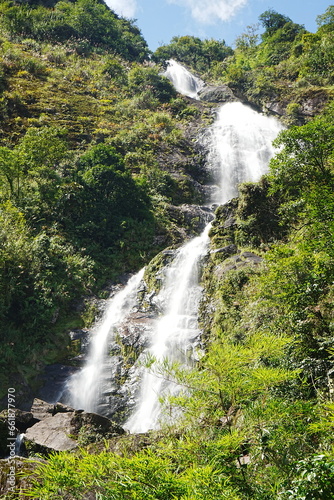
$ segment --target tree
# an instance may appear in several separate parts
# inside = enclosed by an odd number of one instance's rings
[[[271,162],[270,167],[271,172],[270,178],[273,183],[274,189],[282,190],[295,198],[301,196],[305,196],[306,192],[312,184],[325,185],[332,179],[332,166],[331,159],[333,155],[334,141],[334,126],[329,116],[328,118],[317,118],[302,127],[295,126],[286,131],[282,131],[274,143],[276,147],[284,147]]]
[[[17,160],[17,156],[14,151],[6,147],[0,147],[0,177],[5,182],[1,187],[1,196],[5,199],[12,198],[18,194],[20,189],[20,185],[22,172],[21,166]],[[7,181],[7,187],[5,186]]]
[[[242,51],[246,51],[250,49],[254,49],[256,46],[258,42],[259,36],[257,32],[259,28],[259,24],[248,25],[245,32],[236,38],[235,44],[237,49]]]
[[[330,5],[326,10],[324,14],[318,16],[316,20],[319,27],[321,31],[328,32],[332,32],[334,24],[334,5]]]
[[[259,20],[262,25],[265,29],[265,31],[262,36],[264,40],[269,37],[273,35],[278,29],[283,27],[287,23],[293,21],[288,17],[280,14],[272,9],[269,9],[259,16]]]
[[[217,40],[209,39],[201,40],[200,38],[192,36],[184,36],[180,37],[173,37],[169,45],[165,45],[158,48],[152,58],[157,62],[163,63],[169,59],[175,59],[188,65],[196,71],[202,72],[209,71],[212,66],[216,63],[221,62],[227,57],[232,54],[232,49],[228,46],[226,44],[224,40]]]

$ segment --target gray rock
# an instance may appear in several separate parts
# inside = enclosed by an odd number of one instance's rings
[[[50,417],[58,413],[63,413],[74,412],[74,409],[59,402],[53,403],[49,403],[41,399],[35,398],[32,405],[30,414],[35,421],[40,421]]]
[[[81,329],[77,329],[69,332],[69,336],[72,341],[75,340],[79,340],[87,336],[89,331]]]
[[[230,88],[225,85],[220,86],[206,86],[203,90],[199,92],[199,96],[202,101],[210,102],[214,103],[229,102],[236,101],[237,99]]]
[[[53,403],[60,400],[64,389],[66,382],[76,369],[72,366],[69,366],[61,364],[53,364],[45,367],[44,373],[40,375],[41,377],[42,384],[36,395],[39,399]]]
[[[77,448],[77,443],[75,439],[68,436],[72,434],[73,427],[71,423],[73,414],[69,413],[59,413],[55,415],[45,418],[27,430],[25,437],[26,442],[31,442],[34,444],[46,449],[58,451],[68,451]]]
[[[29,427],[35,424],[37,420],[36,420],[31,412],[23,411],[19,409],[14,409],[12,410],[3,410],[0,414],[0,419],[6,421],[7,421],[8,417],[13,419],[15,422],[15,427],[18,431],[23,432]]]
[[[32,405],[31,410],[31,412],[33,416],[36,420],[41,421],[54,415],[54,404],[50,403],[48,403],[45,401],[38,398],[35,398]]]
[[[271,101],[273,102],[266,103],[264,104],[264,108],[268,111],[274,114],[276,114],[280,116],[284,116],[286,111],[286,106],[284,103],[277,101]]]
[[[262,262],[263,260],[263,258],[259,256],[258,255],[251,252],[246,252],[246,251],[241,254],[241,257],[253,263],[258,264]]]
[[[124,434],[125,430],[105,417],[92,413],[82,411],[78,411],[71,411],[64,413],[57,413],[56,415],[45,418],[27,430],[25,437],[25,442],[28,449],[37,447],[43,450],[68,451],[73,450],[78,447],[78,439],[81,430],[88,434],[90,439],[94,440],[94,434],[98,436],[102,435],[108,437]]]
[[[238,249],[236,245],[235,244],[231,244],[221,248],[217,249],[210,252],[212,254],[222,254],[228,256],[236,254],[238,251]]]
[[[224,228],[228,228],[233,226],[236,225],[236,218],[231,216],[231,217],[228,218],[224,223]]]

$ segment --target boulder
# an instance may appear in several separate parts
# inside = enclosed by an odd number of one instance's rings
[[[260,264],[263,260],[263,258],[258,255],[253,253],[253,252],[244,251],[243,253],[242,251],[241,257],[245,259],[249,262],[255,264]]]
[[[30,448],[29,442],[43,449],[59,451],[68,451],[77,448],[77,441],[71,437],[69,437],[72,433],[72,425],[71,423],[73,414],[69,413],[59,413],[54,416],[50,416],[42,420],[27,430],[25,437],[26,444],[28,449]]]
[[[11,414],[9,415],[12,420],[15,421],[15,427],[18,431],[23,432],[29,427],[33,426],[37,421],[31,412],[25,411],[18,409],[10,410]],[[3,410],[0,414],[0,419],[6,421],[8,418],[8,410]]]
[[[43,420],[58,413],[74,412],[74,409],[59,402],[53,403],[49,403],[45,401],[38,398],[35,398],[32,405],[31,409],[31,413],[35,422]]]
[[[48,452],[53,450],[58,451],[69,451],[75,449],[80,445],[96,441],[125,433],[124,429],[111,421],[107,418],[100,415],[79,410],[80,411],[69,411],[61,413],[57,413],[53,416],[46,417],[32,427],[28,429],[25,435],[25,443],[28,450]]]
[[[217,103],[232,102],[237,100],[231,89],[226,85],[222,85],[220,86],[208,86],[203,89],[199,93],[200,100],[208,102]]]
[[[31,412],[34,418],[38,421],[40,421],[53,415],[54,413],[54,404],[50,403],[48,403],[45,401],[38,398],[35,398],[32,405],[31,410]]]

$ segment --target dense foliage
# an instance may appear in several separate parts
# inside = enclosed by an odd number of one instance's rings
[[[334,175],[333,166],[334,108],[331,103],[319,114],[315,106],[307,117],[305,101],[318,95],[321,109],[331,100],[334,13],[332,5],[318,18],[319,30],[313,35],[285,16],[269,9],[259,18],[264,30],[261,41],[254,26],[238,38],[234,53],[222,42],[204,41],[191,37],[177,37],[155,54],[156,60],[175,57],[219,82],[227,82],[250,101],[262,105],[277,100],[290,126],[276,140],[278,152],[270,165],[270,172],[258,183],[242,184],[239,197],[217,210],[210,234],[212,250],[205,264],[202,279],[204,293],[200,314],[204,343],[195,366],[186,368],[167,361],[148,365],[161,376],[177,381],[185,390],[164,402],[166,423],[161,431],[145,436],[124,436],[71,453],[58,453],[37,461],[31,478],[23,471],[25,490],[15,496],[42,499],[100,499],[261,500],[327,500],[334,497],[334,441],[333,290],[334,278]],[[175,241],[175,220],[168,210],[174,204],[201,200],[188,174],[193,164],[183,168],[179,161],[185,150],[187,158],[195,153],[183,135],[188,120],[198,116],[199,110],[179,97],[154,65],[141,63],[144,44],[132,39],[133,51],[116,36],[109,52],[107,37],[122,22],[101,3],[81,0],[73,3],[57,2],[53,18],[45,5],[2,2],[1,86],[0,209],[0,240],[1,385],[5,388],[14,371],[20,385],[30,381],[41,364],[55,359],[77,299],[101,287],[105,278],[138,268],[161,248]],[[75,23],[79,12],[95,20],[89,40]],[[43,25],[51,37],[58,33],[56,48],[40,35]],[[179,163],[167,165],[175,154]],[[229,254],[231,245],[237,253]]]
[[[1,236],[0,261],[1,389],[0,399],[13,376],[20,388],[18,397],[27,398],[33,380],[45,363],[68,356],[69,339],[66,333],[68,327],[83,326],[94,318],[90,306],[79,305],[83,298],[99,292],[107,280],[138,269],[163,247],[179,239],[181,231],[168,212],[169,205],[200,200],[200,194],[186,169],[190,164],[188,154],[196,156],[193,146],[185,141],[183,131],[187,122],[197,111],[179,98],[170,82],[151,64],[139,64],[148,54],[146,43],[133,23],[117,16],[102,3],[92,0],[73,2],[58,2],[50,8],[43,3],[0,2],[0,82],[0,138],[0,198]],[[175,149],[180,159],[177,172],[169,162]]]
[[[88,51],[92,48],[99,48],[114,52],[131,61],[142,61],[147,58],[149,53],[147,45],[136,26],[131,22],[119,17],[107,8],[105,4],[96,0],[79,0],[75,2],[61,1],[56,2],[52,9],[38,3],[22,4],[12,2],[2,1],[0,7],[0,25],[4,32],[13,39],[18,38],[28,38],[43,42],[58,43],[70,41],[78,45],[80,51]]]
[[[170,43],[171,44],[160,46],[153,55],[153,60],[154,60],[163,64],[169,59],[175,59],[182,62],[191,67],[196,71],[201,73],[205,73],[209,70],[213,73],[216,66],[223,62],[228,56],[232,55],[233,51],[230,47],[226,45],[225,41],[210,39],[201,40],[200,38],[192,36],[183,36],[179,37],[173,37]]]
[[[235,41],[235,50],[233,51],[222,42],[207,40],[202,41],[193,37],[174,37],[169,45],[159,47],[153,56],[160,60],[163,56],[176,58],[207,78],[219,83],[228,84],[238,95],[262,108],[267,108],[271,111],[285,116],[285,120],[288,125],[295,123],[300,124],[313,113],[309,108],[308,102],[317,102],[319,112],[332,96],[334,52],[333,37],[333,6],[329,6],[325,13],[317,17],[319,28],[315,34],[307,32],[303,25],[296,24],[289,18],[273,10],[267,10],[259,18],[259,23],[248,27]],[[211,43],[214,48],[212,54],[210,51]]]

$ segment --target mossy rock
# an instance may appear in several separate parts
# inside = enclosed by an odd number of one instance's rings
[[[147,292],[153,292],[157,293],[160,291],[162,282],[164,277],[163,273],[165,268],[173,259],[175,255],[175,249],[168,248],[155,256],[146,267],[144,276],[144,280],[147,286]]]

